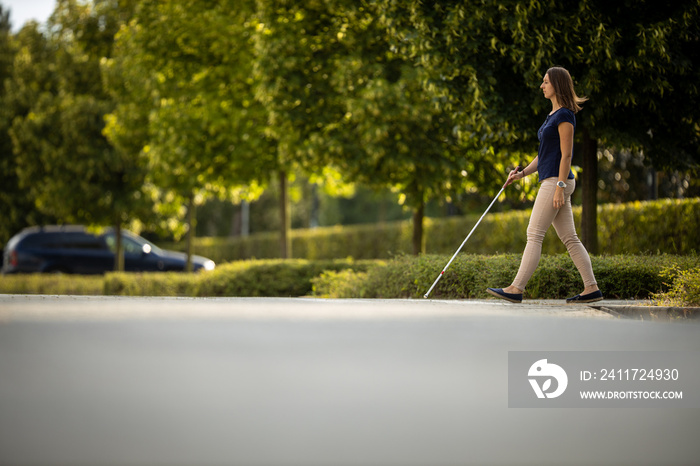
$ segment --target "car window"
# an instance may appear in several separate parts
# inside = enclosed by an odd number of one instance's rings
[[[34,249],[44,248],[53,249],[58,249],[63,247],[62,236],[60,232],[43,232],[39,233],[34,233],[27,236],[21,241],[21,248]]]
[[[142,245],[130,238],[122,234],[122,246],[125,254],[141,254],[143,250]],[[116,238],[114,234],[110,233],[106,235],[105,234],[104,239],[107,245],[112,252],[116,252]]]
[[[68,249],[106,249],[106,246],[101,239],[88,233],[80,232],[69,232],[63,234],[64,247]]]
[[[131,239],[125,236],[122,236],[122,242],[125,253],[134,254],[141,254],[143,250],[142,249],[142,245]]]

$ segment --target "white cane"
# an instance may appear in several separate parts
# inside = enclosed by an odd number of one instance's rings
[[[505,182],[504,184],[498,193],[494,198],[486,210],[474,226],[468,235],[462,243],[458,249],[444,268],[438,276],[430,288],[423,297],[427,299],[430,294],[439,281],[462,248],[471,236],[482,220],[499,197],[506,187]],[[515,171],[520,171],[522,167],[518,166]]]

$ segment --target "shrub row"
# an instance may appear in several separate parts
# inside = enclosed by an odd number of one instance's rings
[[[598,227],[599,253],[604,255],[657,253],[688,254],[700,250],[700,198],[681,200],[663,200],[598,206]],[[401,221],[381,224],[330,227],[292,231],[292,249],[294,257],[315,260],[351,257],[357,259],[384,259],[411,252],[411,221]],[[531,210],[486,215],[463,251],[480,254],[521,253],[525,245],[527,227]],[[263,233],[245,237],[223,238],[198,238],[195,242],[195,252],[212,259],[218,264],[234,260],[276,258],[280,252],[278,233]],[[430,254],[453,254],[479,217],[471,216],[435,219],[427,218],[425,224],[426,252]],[[567,252],[551,228],[543,243],[543,254],[557,254]],[[574,207],[575,224],[580,225],[581,207]],[[183,244],[171,244],[165,247],[183,250]]]
[[[0,293],[5,294],[36,294],[59,295],[102,295],[104,291],[104,278],[101,276],[86,276],[54,274],[30,274],[26,275],[0,275]]]
[[[85,294],[156,296],[220,296],[261,297],[314,296],[336,298],[422,298],[450,257],[446,255],[425,255],[420,257],[400,256],[388,261],[356,261],[256,260],[224,264],[212,272],[191,274],[177,273],[110,273],[104,276],[40,275],[0,276],[0,293]],[[673,256],[669,255],[625,256],[591,257],[599,286],[606,297],[612,299],[653,298],[659,302],[674,305],[700,305],[700,256]],[[462,254],[455,259],[430,297],[437,299],[487,298],[486,287],[506,287],[516,274],[522,256],[512,254],[491,256]],[[543,256],[526,290],[526,298],[564,298],[579,293],[583,287],[580,277],[568,255]]]
[[[403,256],[363,271],[324,272],[321,276],[313,280],[313,291],[315,296],[337,298],[422,298],[450,258],[440,255],[425,255],[420,257]],[[666,272],[670,267],[680,271],[697,271],[700,266],[700,256],[649,255],[645,256],[624,256],[592,257],[593,268],[600,288],[607,299],[640,299],[649,298],[668,290],[674,279]],[[509,285],[516,274],[520,263],[521,255],[506,255],[490,256],[465,254],[457,257],[433,291],[430,297],[436,299],[461,299],[490,297],[486,292],[486,287],[504,287]],[[563,299],[580,293],[583,287],[580,276],[568,255],[543,256],[525,292],[525,298]]]
[[[332,261],[282,260],[254,260],[229,263],[218,266],[214,271],[194,274],[172,273],[108,273],[104,279],[104,293],[108,295],[167,296],[217,297],[222,296],[251,297],[293,297],[310,295],[312,290],[312,279],[320,275],[325,271],[337,271],[350,268],[359,271],[366,271],[373,263],[366,261],[338,260]]]
[[[341,258],[368,259],[386,259],[398,254],[410,251],[411,232],[409,222],[398,221],[378,224],[325,227],[291,231],[292,249],[294,257],[310,260],[328,260]],[[211,237],[195,238],[195,253],[212,259],[218,264],[226,262],[253,259],[270,259],[279,258],[280,250],[280,240],[278,232],[266,232],[243,237]],[[162,244],[166,248],[184,251],[184,244],[180,243]]]

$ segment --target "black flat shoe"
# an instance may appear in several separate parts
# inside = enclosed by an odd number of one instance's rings
[[[514,303],[522,303],[522,293],[518,294],[513,294],[504,292],[503,289],[487,288],[487,292],[494,296],[508,301]]]
[[[577,295],[573,297],[565,299],[567,304],[582,303],[589,303],[598,301],[603,300],[603,295],[601,291],[597,289],[597,291],[584,295]]]

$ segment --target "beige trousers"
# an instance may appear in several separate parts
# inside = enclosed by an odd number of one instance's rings
[[[571,195],[575,188],[575,180],[571,179],[567,180],[567,186],[564,191],[565,203],[559,210],[553,207],[553,198],[556,187],[557,177],[546,178],[542,182],[534,204],[527,231],[527,242],[518,273],[512,285],[523,291],[533,274],[540,260],[542,245],[546,232],[551,224],[553,225],[559,237],[566,247],[582,278],[585,287],[597,285],[593,272],[589,255],[576,233],[571,204]]]

